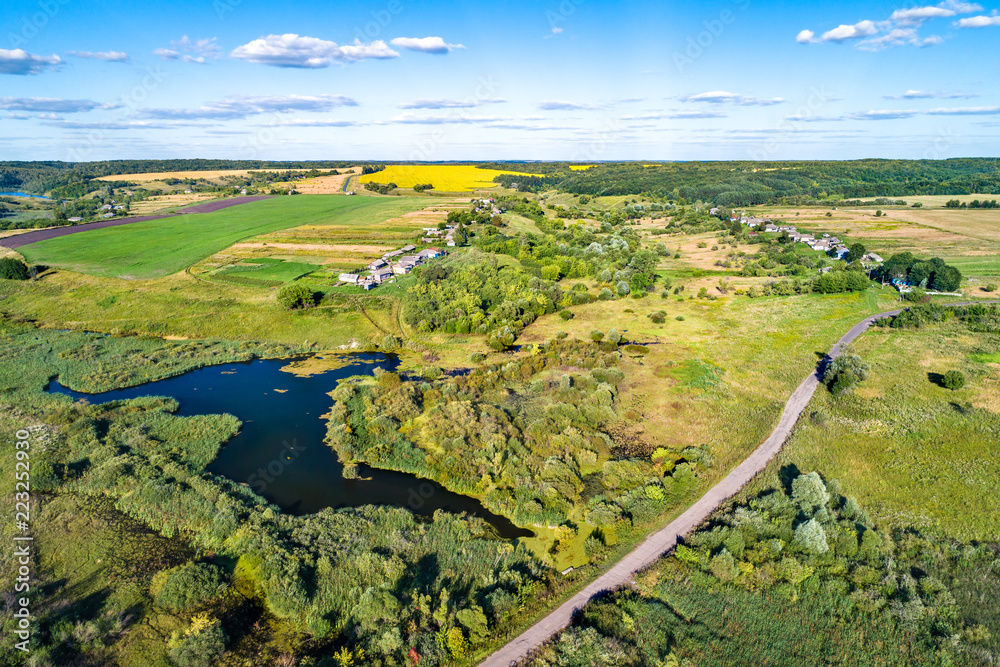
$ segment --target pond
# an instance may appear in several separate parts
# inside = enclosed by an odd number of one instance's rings
[[[50,198],[43,196],[32,195],[28,194],[19,192],[0,192],[0,196],[13,196],[27,198],[46,200]]]
[[[437,509],[473,514],[489,522],[504,539],[531,535],[530,531],[520,529],[505,518],[489,512],[474,498],[448,491],[436,483],[408,474],[360,466],[358,479],[343,479],[343,467],[333,450],[324,443],[327,424],[322,417],[329,412],[333,401],[329,395],[340,380],[354,375],[372,375],[377,367],[393,371],[399,362],[392,354],[351,354],[340,367],[308,375],[297,375],[284,370],[292,359],[261,360],[204,367],[177,376],[129,388],[89,394],[74,391],[52,380],[47,390],[96,403],[147,396],[170,396],[179,402],[178,416],[230,413],[243,421],[242,430],[223,447],[206,471],[249,485],[252,489],[290,514],[309,514],[326,507],[341,507],[377,504],[403,507],[429,517]]]

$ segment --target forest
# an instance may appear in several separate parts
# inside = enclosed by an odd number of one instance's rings
[[[1000,160],[993,158],[959,158],[944,160],[883,160],[780,162],[675,162],[648,164],[638,163],[601,163],[584,170],[570,170],[565,166],[542,178],[532,179],[506,174],[494,178],[500,185],[522,184],[531,191],[550,189],[593,196],[622,195],[646,195],[660,199],[693,202],[699,200],[726,207],[774,203],[800,204],[826,199],[917,195],[1000,194]],[[535,172],[540,165],[531,163],[526,165],[504,164],[505,169]]]

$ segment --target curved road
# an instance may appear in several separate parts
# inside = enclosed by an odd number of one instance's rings
[[[253,195],[213,201],[188,207],[175,213],[158,215],[111,219],[88,223],[46,228],[0,238],[0,246],[14,249],[37,242],[50,239],[91,230],[174,217],[181,215],[208,213],[239,205],[270,198],[270,195]]]
[[[870,316],[853,327],[834,345],[826,359],[804,379],[788,400],[778,424],[768,437],[753,453],[679,517],[658,532],[652,534],[640,545],[607,571],[548,615],[482,662],[479,667],[508,667],[524,659],[533,650],[539,647],[552,636],[570,625],[574,613],[600,592],[618,587],[630,581],[634,573],[652,564],[675,546],[679,537],[686,535],[710,516],[722,503],[735,494],[767,465],[780,449],[820,383],[820,378],[828,363],[841,354],[844,348],[870,327],[874,321],[899,314],[903,308]],[[966,305],[972,302],[964,302],[948,305]],[[999,303],[992,301],[979,303]]]

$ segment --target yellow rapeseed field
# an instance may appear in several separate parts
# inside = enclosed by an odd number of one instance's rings
[[[569,168],[574,171],[586,170],[591,168],[595,166],[596,165],[570,165]]]
[[[435,190],[449,192],[461,192],[474,190],[478,188],[487,188],[495,186],[492,179],[499,174],[516,172],[477,168],[473,165],[387,165],[385,170],[372,174],[363,175],[360,179],[362,183],[396,183],[397,186],[407,188],[420,184],[432,184]]]

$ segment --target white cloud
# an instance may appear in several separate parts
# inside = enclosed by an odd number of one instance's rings
[[[85,112],[97,109],[117,109],[119,105],[105,104],[90,100],[75,100],[52,98],[25,98],[3,97],[0,101],[0,109],[16,111],[66,113],[74,113]]]
[[[994,106],[990,107],[970,107],[948,108],[939,108],[930,110],[925,113],[931,115],[996,115],[1000,114],[1000,106]]]
[[[269,127],[273,125],[293,127],[353,127],[363,124],[352,121],[336,119],[292,119],[274,124],[269,124],[264,127]]]
[[[465,49],[464,45],[460,44],[450,44],[445,42],[441,37],[435,36],[421,38],[401,37],[392,39],[391,44],[400,48],[427,53],[438,54],[444,54],[456,49]]]
[[[942,99],[965,99],[977,97],[981,95],[974,93],[969,94],[965,93],[949,93],[929,91],[915,90],[911,89],[900,95],[887,95],[883,98],[895,100],[902,99],[929,99],[933,98]]]
[[[69,51],[68,54],[80,58],[102,60],[102,61],[127,63],[130,59],[127,53],[112,51],[99,52],[81,51]]]
[[[208,59],[215,59],[220,56],[221,50],[217,43],[215,37],[196,40],[192,40],[185,34],[180,40],[171,40],[171,48],[160,48],[154,49],[153,53],[165,60],[177,60],[190,63],[205,64]]]
[[[728,103],[744,106],[767,106],[784,103],[785,99],[779,97],[773,98],[760,98],[724,91],[711,91],[693,95],[683,96],[679,98],[683,102],[702,102],[715,104]]]
[[[936,4],[894,10],[887,19],[881,21],[863,20],[853,24],[843,24],[825,32],[818,38],[812,30],[804,29],[797,34],[796,41],[805,44],[828,42],[840,43],[857,40],[857,49],[867,51],[878,51],[890,47],[907,45],[919,47],[933,46],[943,42],[944,38],[938,35],[922,37],[916,32],[925,22],[983,10],[980,5],[960,0],[946,0]],[[1000,18],[995,24],[990,22],[991,17],[973,17],[954,22],[957,27],[978,27],[986,25],[1000,25]]]
[[[538,104],[539,109],[552,111],[557,110],[592,110],[597,108],[595,105],[583,103],[576,103],[568,101],[553,100],[551,101],[544,101]]]
[[[943,42],[943,38],[935,35],[924,38],[917,36],[915,28],[895,28],[884,35],[864,40],[857,45],[858,50],[869,51],[877,51],[894,46],[910,45],[920,47],[937,45]]]
[[[204,56],[192,56],[188,54],[182,54],[175,50],[163,48],[158,48],[153,51],[153,55],[157,55],[166,60],[179,60],[186,62],[200,64],[205,64],[206,60]]]
[[[564,30],[564,28],[556,26],[553,26],[551,30],[552,34],[561,34]]]
[[[388,47],[384,41],[377,40],[365,45],[356,39],[354,43],[341,46],[334,42],[316,38],[289,33],[281,35],[272,35],[254,40],[233,50],[232,57],[254,63],[279,67],[302,68],[325,68],[336,62],[352,62],[364,59],[380,59],[395,58],[400,55]]]
[[[286,96],[235,96],[212,102],[194,109],[146,108],[139,111],[141,117],[156,119],[208,119],[225,120],[238,119],[269,112],[278,113],[285,113],[293,111],[328,111],[334,108],[346,106],[357,106],[357,102],[350,98],[338,95],[325,95],[311,96],[290,95]]]
[[[973,17],[960,19],[959,21],[955,22],[955,26],[961,28],[976,28],[1000,26],[1000,16],[995,12],[989,16],[984,15]]]
[[[62,62],[58,55],[54,55],[48,57],[31,54],[21,49],[0,49],[0,74],[23,75],[37,75],[48,69],[56,67]]]
[[[697,119],[722,118],[728,117],[725,114],[717,111],[675,111],[673,112],[653,112],[637,115],[623,116],[622,120],[630,121],[653,120],[674,120]]]
[[[891,120],[909,118],[919,114],[921,112],[914,110],[870,110],[870,111],[855,113],[848,117],[859,120]]]
[[[404,113],[391,118],[386,122],[390,124],[423,124],[430,125],[453,124],[478,124],[492,122],[507,121],[511,119],[496,116],[468,115],[460,113],[455,113],[447,115],[429,116],[422,116],[410,113]]]
[[[878,30],[874,22],[870,20],[864,20],[852,25],[842,24],[836,28],[830,30],[822,34],[821,41],[831,41],[840,42],[854,39],[858,39],[870,36],[878,32]]]
[[[936,18],[950,17],[956,14],[956,10],[942,6],[927,6],[896,10],[890,16],[890,20],[906,25],[919,24],[929,19]]]
[[[437,109],[460,108],[472,108],[490,104],[506,103],[506,100],[498,99],[473,99],[464,100],[442,99],[420,99],[398,104],[396,108],[405,109]]]

